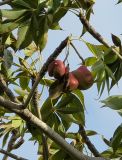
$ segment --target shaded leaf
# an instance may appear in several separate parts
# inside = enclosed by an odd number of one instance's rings
[[[28,46],[32,41],[32,37],[30,31],[30,22],[25,22],[27,23],[23,23],[19,26],[18,31],[18,36],[16,44],[16,48],[18,49],[22,49]]]
[[[25,90],[28,86],[29,85],[29,81],[30,79],[26,76],[22,76],[24,77],[20,77],[19,80],[21,88]]]
[[[7,132],[4,136],[2,143],[2,147],[3,149],[6,144],[9,136],[9,134],[10,132]]]
[[[122,0],[118,0],[117,4],[122,3]]]
[[[10,50],[5,49],[4,52],[4,57],[3,55],[4,61],[4,62],[6,69],[8,69],[12,66],[13,62],[13,56]]]
[[[64,151],[60,150],[58,151],[54,154],[51,156],[49,160],[63,160],[65,158],[66,154]]]
[[[110,145],[111,143],[112,149],[113,147],[114,153],[118,148],[119,146],[122,141],[122,123],[115,131],[112,139]]]
[[[40,50],[41,52],[45,47],[47,42],[48,36],[48,27],[47,18],[42,18],[42,19],[39,26],[40,30],[39,29],[38,43]]]
[[[46,121],[48,117],[52,112],[53,114],[53,107],[56,103],[58,100],[59,99],[52,100],[49,98],[47,98],[44,102],[41,108],[41,113],[43,122],[44,121]]]
[[[121,40],[119,39],[120,38],[112,34],[112,40],[115,46],[120,47],[121,47]]]

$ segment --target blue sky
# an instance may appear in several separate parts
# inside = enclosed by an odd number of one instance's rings
[[[101,108],[102,104],[99,101],[101,100],[95,100],[99,98],[95,84],[90,90],[84,91],[86,108],[87,109],[86,116],[86,128],[90,130],[95,130],[95,131],[109,139],[112,135],[117,126],[122,122],[122,120],[120,116],[114,111],[108,108]],[[121,37],[120,34],[122,34],[122,22],[119,17],[122,17],[122,5],[114,5],[118,2],[114,0],[96,0],[96,3],[94,7],[94,15],[92,15],[90,23],[95,27],[97,31],[101,33],[106,40],[111,44],[112,44],[111,39],[111,33]],[[58,45],[60,42],[62,40],[67,36],[72,33],[73,36],[78,36],[80,35],[82,30],[82,26],[78,18],[75,17],[72,13],[68,13],[61,21],[60,24],[63,29],[63,31],[50,31],[49,34],[49,38],[48,43],[43,53],[45,55],[44,60],[49,56]],[[14,153],[27,158],[30,160],[35,160],[37,159],[36,152],[37,146],[30,142],[28,142],[28,138],[31,136],[28,136],[25,138],[27,142],[19,149],[17,151],[13,151],[13,154]],[[72,49],[70,49],[70,53],[69,60],[71,70],[77,68],[80,61]],[[106,149],[106,145],[102,142],[101,138],[99,135],[91,138],[92,141],[98,149],[100,151],[104,151],[102,150]],[[74,43],[83,57],[86,57],[91,54],[83,43],[74,41],[76,42]],[[120,87],[114,86],[110,93],[112,95],[118,94],[122,94],[122,87],[121,85],[122,81],[120,81],[119,86]],[[84,37],[84,39],[92,43],[98,44],[98,43],[91,35],[87,34]],[[105,91],[101,98],[102,99],[106,98],[108,95],[106,91]],[[71,129],[73,132],[77,131],[77,128],[74,124]],[[0,145],[2,143],[1,139],[0,141]],[[0,160],[2,156],[0,154]],[[59,57],[62,58],[62,55]]]

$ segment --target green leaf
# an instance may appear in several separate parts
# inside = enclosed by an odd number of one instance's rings
[[[61,8],[56,12],[54,13],[53,18],[53,23],[56,23],[60,21],[62,17],[63,18],[65,16],[68,10]]]
[[[105,151],[101,153],[102,156],[106,158],[111,158],[111,156],[113,153],[112,149],[107,149],[109,150],[105,150]],[[113,157],[113,156],[112,155],[112,157]]]
[[[81,111],[81,109],[76,107],[77,108],[66,107],[68,108],[62,108],[56,109],[56,111],[64,114],[70,114],[77,113]]]
[[[110,88],[111,88],[116,84],[118,84],[118,81],[121,79],[122,75],[122,64],[120,63],[119,62],[117,68],[114,69],[116,69],[114,73],[115,81],[113,78],[112,80]],[[116,67],[115,65],[114,67]]]
[[[58,100],[59,99],[52,100],[49,98],[47,98],[43,104],[41,108],[41,113],[43,122],[44,121],[46,121],[51,113],[53,113],[53,107],[56,103]]]
[[[121,42],[120,38],[112,34],[112,40],[115,46],[120,47],[121,47]]]
[[[122,108],[122,95],[113,95],[115,96],[111,96],[106,99],[101,101],[101,102],[105,104],[105,106],[110,107],[112,109],[117,110],[121,110]]]
[[[67,119],[65,117],[64,119],[65,115],[64,116],[63,118],[62,114],[57,113],[59,114],[57,115],[60,115],[61,120],[63,125],[65,129],[66,132],[70,127],[72,123],[72,121],[67,121]],[[69,117],[69,114],[68,115]]]
[[[12,0],[11,6],[14,8],[24,8],[31,9],[31,7],[29,3],[28,4],[29,0],[28,1],[27,3],[25,0],[14,0],[13,2]]]
[[[76,139],[77,139],[77,135],[79,135],[77,133],[73,133],[69,132],[70,133],[65,133],[65,138]]]
[[[0,34],[1,34],[12,31],[13,30],[18,27],[20,23],[18,22],[10,22],[6,23],[0,24]]]
[[[10,19],[16,19],[23,15],[27,10],[23,9],[24,10],[12,10],[2,9],[1,12],[2,12],[2,16],[7,18]]]
[[[83,41],[91,52],[92,52],[95,57],[99,57],[99,58],[103,55],[104,51],[108,50],[106,49],[108,48],[103,45],[95,45],[83,40]]]
[[[84,101],[84,96],[81,90],[77,89],[71,92],[79,99],[82,104],[83,108],[85,108]]]
[[[42,80],[41,78],[40,84],[47,86],[51,86],[52,83],[54,83],[54,80],[46,79],[48,78],[43,78]]]
[[[117,4],[122,3],[122,0],[118,0]]]
[[[6,110],[4,108],[0,107],[0,118],[2,115],[3,117],[6,112]]]
[[[94,72],[99,74],[99,72],[100,74],[102,70],[105,70],[105,65],[102,60],[100,60],[96,62],[92,67],[92,71],[94,71]]]
[[[19,26],[18,31],[18,36],[16,44],[16,48],[18,49],[22,49],[28,46],[31,42],[32,40],[31,36],[30,38],[31,34],[29,31],[30,27],[30,22],[25,22],[27,23],[23,23]],[[22,43],[24,42],[25,43],[24,47],[23,47]]]
[[[122,141],[122,123],[115,131],[112,139],[110,144],[111,144],[112,147],[114,152],[118,149],[119,146]]]
[[[23,90],[27,89],[27,86],[28,88],[30,78],[29,78],[26,76],[21,76],[19,79],[20,85]]]
[[[112,50],[112,48],[110,48],[106,50],[104,54],[104,62],[107,64],[111,64],[115,62],[118,58],[118,57]],[[117,51],[117,48],[116,49]],[[118,52],[119,52],[119,51],[118,50]]]
[[[111,80],[112,78],[115,82],[115,78],[110,68],[106,65],[105,64],[105,69],[109,77],[111,77]]]
[[[63,0],[64,7],[65,6],[67,6],[69,2],[69,0]]]
[[[9,134],[10,132],[7,132],[4,137],[2,143],[2,147],[3,149],[6,144],[9,136]]]
[[[93,136],[99,134],[95,131],[91,130],[86,130],[86,135],[89,136]]]
[[[65,158],[66,154],[64,151],[60,150],[58,151],[50,157],[50,160],[63,160]]]
[[[13,62],[13,56],[11,51],[6,49],[4,49],[4,54],[3,59],[4,57],[4,62],[6,69],[8,69],[12,66]]]
[[[63,120],[68,123],[74,123],[79,124],[79,121],[78,123],[77,119],[74,118],[72,114],[63,114],[58,112],[57,114],[58,114],[60,118],[61,116],[61,120]]]
[[[33,43],[32,42],[29,46],[24,49],[25,56],[31,57],[37,50],[38,52],[38,50],[37,46]]]
[[[28,94],[27,90],[23,90],[20,88],[15,88],[14,91],[19,95],[23,97],[28,95],[29,93]]]
[[[60,23],[53,23],[50,27],[50,29],[55,30],[62,30],[62,29],[59,24]]]
[[[84,124],[84,103],[81,98],[79,99],[76,95],[71,93],[66,93],[68,94],[64,94],[59,102],[56,106],[55,109],[56,107],[56,112],[62,114],[60,115],[65,114],[67,115],[70,114],[70,116],[73,121],[70,122],[77,122],[79,124]]]
[[[47,18],[43,18],[40,23],[42,24],[39,25],[40,31],[39,29],[38,43],[40,50],[41,52],[45,47],[47,42],[48,36],[48,27]]]
[[[33,139],[37,140],[40,145],[42,142],[42,133],[40,129],[39,129],[34,125],[27,122],[26,124],[29,132],[32,134],[33,138]]]
[[[91,66],[96,63],[97,59],[96,57],[89,57],[85,59],[85,65],[87,66]]]
[[[49,89],[49,97],[52,99],[56,99],[56,98],[60,97],[63,92],[64,83],[62,80],[62,82],[58,80],[57,80],[55,81],[53,82],[55,83],[52,83]]]
[[[13,121],[12,119],[12,126],[13,128],[17,128],[21,126],[22,122],[22,119],[16,120],[18,119],[14,119]]]

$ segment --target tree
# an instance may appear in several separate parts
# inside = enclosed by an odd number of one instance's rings
[[[97,85],[99,95],[100,97],[105,90],[105,85],[110,93],[111,88],[118,83],[121,78],[122,68],[122,63],[121,42],[120,38],[112,34],[112,38],[113,44],[111,45],[106,42],[100,33],[97,32],[90,23],[90,17],[93,12],[94,0],[37,0],[33,1],[29,0],[5,0],[0,3],[0,5],[8,4],[9,9],[2,7],[0,17],[0,60],[1,67],[0,74],[0,114],[1,118],[0,127],[0,136],[4,139],[2,144],[3,148],[7,142],[7,150],[0,149],[0,152],[4,154],[4,160],[6,160],[9,156],[15,159],[26,159],[10,153],[12,150],[17,149],[24,143],[24,137],[28,132],[32,136],[31,141],[38,143],[38,148],[39,160],[56,159],[66,160],[71,159],[99,160],[121,158],[122,156],[122,125],[118,126],[110,140],[103,137],[103,141],[108,145],[108,149],[101,153],[99,153],[96,147],[92,143],[89,138],[89,136],[96,135],[96,131],[91,131],[85,130],[85,109],[83,89],[87,89],[92,86],[92,81],[89,86],[84,77],[86,69],[86,67],[90,67],[91,70],[89,74],[94,78],[94,85]],[[48,39],[48,30],[62,30],[58,22],[69,12],[72,12],[79,20],[83,26],[82,34],[75,38],[71,35],[65,38],[48,58],[42,66],[42,60],[41,58]],[[81,61],[83,68],[85,65],[85,72],[83,69],[82,79],[78,79],[81,70],[76,73],[76,70],[72,72],[75,77],[78,81],[78,85],[74,87],[70,87],[72,77],[70,69],[70,64],[68,64],[69,50],[70,47],[72,47]],[[106,106],[117,111],[120,116],[121,114],[122,105],[121,107],[122,95],[116,95],[114,96],[110,96],[101,102]],[[55,74],[57,71],[55,66],[50,66],[61,53],[64,54],[62,60],[66,67],[65,73],[57,77]],[[81,41],[86,45],[92,54],[92,57],[83,58],[83,55],[79,53],[77,48],[73,42],[74,40]],[[100,44],[98,45],[89,43],[83,39],[83,35],[88,31]],[[68,132],[68,130],[74,122],[80,129],[75,133]],[[39,104],[41,97],[47,92],[45,88],[49,88],[49,95],[44,99],[44,103]],[[84,150],[85,146],[87,146],[88,150],[94,155],[85,155]],[[47,70],[53,77],[53,79],[46,74]],[[71,143],[67,142],[66,138],[70,139]],[[121,0],[117,1],[121,4]],[[63,52],[65,49],[65,55]],[[59,73],[61,68],[59,67]]]

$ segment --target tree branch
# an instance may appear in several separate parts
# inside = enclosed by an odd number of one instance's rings
[[[5,108],[10,110],[11,111],[16,112],[16,110],[21,110],[23,106],[23,105],[18,104],[10,101],[8,100],[6,100],[0,96],[0,106],[4,106]]]
[[[13,150],[14,148],[14,150],[19,148],[24,142],[24,141],[23,137],[21,137],[18,142],[13,145],[12,148]]]
[[[16,160],[28,160],[26,159],[21,157],[14,154],[8,152],[2,149],[0,149],[0,153],[4,154]]]
[[[76,160],[105,160],[104,158],[98,157],[99,158],[95,157],[91,157],[87,156],[82,153],[66,142],[64,138],[63,138],[57,133],[48,126],[47,124],[40,120],[35,116],[27,109],[23,109],[25,110],[18,110],[18,115],[24,119],[26,121],[33,124],[37,127],[39,128],[49,137],[56,143],[66,152],[72,157]]]
[[[14,0],[5,0],[2,2],[0,2],[0,6],[7,4],[8,4]]]
[[[39,73],[38,77],[37,77],[35,82],[30,93],[29,94],[25,102],[24,107],[25,108],[26,108],[30,101],[33,95],[36,88],[40,81],[43,77],[47,71],[48,67],[48,66],[61,52],[66,46],[68,41],[68,38],[65,39],[65,40],[61,42],[61,43],[56,49],[48,58],[46,62],[44,64],[42,68]]]
[[[86,132],[83,126],[81,125],[79,125],[79,133],[80,133],[82,137],[89,149],[93,154],[95,157],[101,157],[101,156],[95,147],[91,142],[89,138],[87,137]]]
[[[94,29],[86,18],[86,17],[81,14],[79,16],[81,22],[89,33],[97,40],[101,43],[108,48],[111,48],[114,53],[122,60],[122,56],[115,50],[117,49],[112,48],[105,40],[98,32]]]
[[[106,160],[105,158],[99,157],[91,157],[87,156],[82,153],[66,142],[64,138],[63,138],[57,133],[53,130],[45,123],[32,114],[28,109],[14,109],[16,108],[18,107],[18,105],[12,102],[7,103],[3,103],[3,97],[2,100],[0,96],[0,105],[1,105],[6,108],[12,111],[17,114],[24,120],[29,123],[33,124],[34,125],[40,129],[49,137],[56,143],[66,152],[72,157],[76,160]],[[13,110],[11,107],[15,107],[14,108]],[[10,106],[9,105],[10,103]]]

